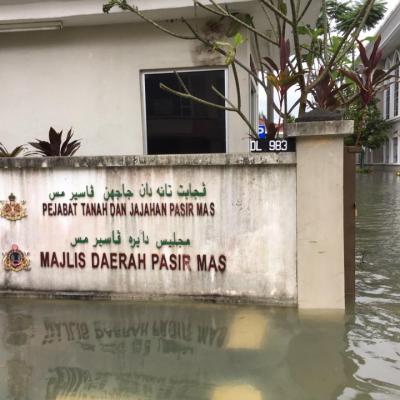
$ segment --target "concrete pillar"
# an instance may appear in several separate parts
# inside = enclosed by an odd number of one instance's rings
[[[345,290],[346,300],[354,302],[355,296],[355,231],[356,209],[356,195],[355,191],[356,183],[356,160],[359,156],[361,149],[359,146],[345,146],[344,151],[344,246],[345,280]]]
[[[344,249],[343,200],[343,155],[344,149],[343,136],[353,133],[353,121],[341,121],[301,122],[287,125],[288,137],[296,137],[297,167],[297,260],[298,304],[299,308],[319,308],[344,309],[345,305]]]

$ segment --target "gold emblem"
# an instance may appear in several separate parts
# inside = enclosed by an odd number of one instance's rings
[[[9,201],[0,201],[0,216],[9,220],[14,221],[19,220],[27,216],[27,211],[25,205],[25,201],[20,202],[16,202],[16,197],[12,192],[9,197]]]
[[[3,263],[6,271],[10,271],[19,272],[23,270],[30,270],[29,266],[30,262],[28,255],[30,254],[22,252],[16,244],[13,244],[11,250],[4,254],[3,255]]]

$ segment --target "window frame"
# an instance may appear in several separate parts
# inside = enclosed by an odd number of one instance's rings
[[[394,74],[395,75],[393,89],[393,116],[394,118],[399,116],[399,99],[400,93],[399,95],[400,87],[400,82],[398,82],[398,81],[400,77],[400,67],[397,67]],[[398,51],[396,49],[395,55],[394,53],[393,65],[396,65],[400,60],[400,55]]]
[[[256,132],[258,132],[259,118],[259,108],[258,101],[259,99],[258,94],[257,85],[253,79],[251,78],[249,81],[249,120]]]
[[[389,138],[387,139],[386,140],[384,146],[384,164],[390,164],[390,142]]]
[[[391,119],[391,78],[388,82],[387,80],[388,86],[384,93],[384,119],[388,120]],[[386,70],[390,69],[391,65],[391,63],[390,58],[387,58],[385,64],[385,70]]]
[[[145,79],[146,75],[167,73],[184,72],[196,72],[219,71],[223,71],[224,75],[225,97],[229,98],[229,72],[227,66],[214,66],[212,67],[207,67],[167,68],[143,70],[140,70],[140,85],[142,112],[142,127],[143,149],[143,154],[148,156],[148,147],[147,122],[146,115],[147,117],[146,102],[146,90]],[[225,109],[225,154],[229,154],[229,139],[228,111]],[[224,106],[229,106],[226,102]]]
[[[399,139],[396,131],[396,133],[392,138],[392,164],[398,164],[399,162]]]

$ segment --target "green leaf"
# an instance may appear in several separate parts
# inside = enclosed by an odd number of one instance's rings
[[[236,33],[233,39],[234,41],[235,47],[237,47],[244,43],[244,39],[241,33],[239,32],[237,33]]]
[[[298,26],[297,29],[298,34],[301,35],[310,35],[310,29],[306,26]]]
[[[287,76],[281,83],[282,86],[290,87],[299,82],[300,74],[295,74],[297,75]]]
[[[267,79],[270,84],[276,89],[279,89],[279,83],[277,78],[272,74],[267,74]]]
[[[279,0],[278,7],[278,9],[283,13],[281,14],[287,15],[287,6],[285,1],[281,0]]]
[[[314,61],[314,56],[312,52],[310,52],[306,55],[305,59],[306,57],[306,62],[309,68],[311,68],[312,65]]]
[[[331,39],[331,44],[332,52],[334,53],[336,51],[340,44],[342,40],[343,39],[337,36],[332,36]]]
[[[237,33],[238,33],[242,26],[241,23],[232,19],[230,21],[226,31],[226,36],[229,38],[233,37]],[[232,12],[232,15],[238,19],[239,20],[250,26],[254,27],[253,17],[250,15],[236,12]]]

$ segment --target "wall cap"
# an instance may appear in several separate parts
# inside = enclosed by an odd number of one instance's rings
[[[344,136],[348,135],[353,134],[354,130],[354,120],[340,120],[338,121],[323,121],[301,122],[289,124],[285,125],[285,130],[287,133],[288,137],[294,137],[301,138],[305,137]]]
[[[296,153],[264,153],[260,154],[250,153],[235,153],[233,154],[200,154],[178,155],[149,155],[103,156],[57,157],[29,157],[7,158],[0,158],[0,169],[64,169],[87,168],[107,168],[111,167],[115,168],[132,167],[160,167],[183,166],[235,166],[246,165],[250,166],[269,165],[292,165],[296,164]]]

